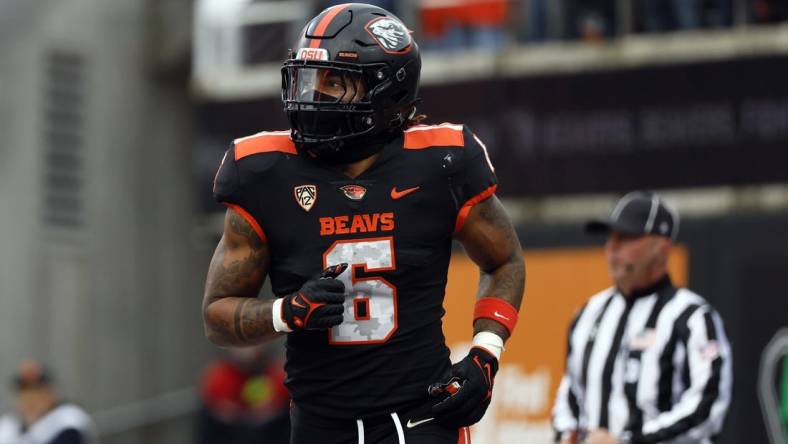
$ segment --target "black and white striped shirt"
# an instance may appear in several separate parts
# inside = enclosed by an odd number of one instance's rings
[[[566,370],[560,385],[553,411],[553,425],[559,435],[567,431],[605,428],[617,437],[630,437],[632,443],[711,443],[714,436],[720,431],[730,400],[732,385],[731,352],[721,318],[702,297],[686,289],[675,289],[667,276],[652,287],[626,298],[613,288],[593,296],[577,315],[570,326]]]

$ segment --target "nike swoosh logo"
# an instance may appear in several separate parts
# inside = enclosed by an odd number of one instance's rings
[[[415,187],[409,188],[399,191],[394,187],[392,188],[391,193],[391,198],[395,200],[399,199],[420,189],[420,185]]]
[[[412,428],[417,426],[431,421],[435,419],[431,417],[432,418],[428,418],[421,420],[416,421],[408,420],[407,425],[406,423],[407,428]]]
[[[494,312],[494,316],[507,320],[511,320],[509,318],[501,314],[496,311]]]
[[[296,298],[292,298],[294,299],[291,299],[291,304],[297,307],[302,308],[307,308],[306,306],[299,302],[298,302]],[[301,295],[302,297],[304,296],[302,295]]]

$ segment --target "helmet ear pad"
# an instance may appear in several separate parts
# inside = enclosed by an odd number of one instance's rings
[[[401,128],[404,124],[415,112],[415,106],[418,101],[418,84],[421,64],[420,57],[408,61],[395,72],[391,76],[383,86],[385,90],[380,94],[374,94],[372,98],[373,108],[382,120],[382,124],[388,129],[394,129]]]

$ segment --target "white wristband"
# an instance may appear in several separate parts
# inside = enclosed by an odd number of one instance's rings
[[[277,298],[272,305],[272,314],[273,326],[276,332],[291,332],[292,330],[282,318],[282,308],[283,298]]]
[[[472,345],[481,347],[488,351],[499,360],[502,352],[504,349],[504,342],[501,337],[494,333],[486,331],[482,331],[473,336]]]

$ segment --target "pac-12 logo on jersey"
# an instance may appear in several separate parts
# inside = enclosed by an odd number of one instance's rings
[[[310,211],[316,201],[317,187],[314,185],[301,185],[294,187],[294,192],[295,198],[297,202],[305,211]]]

